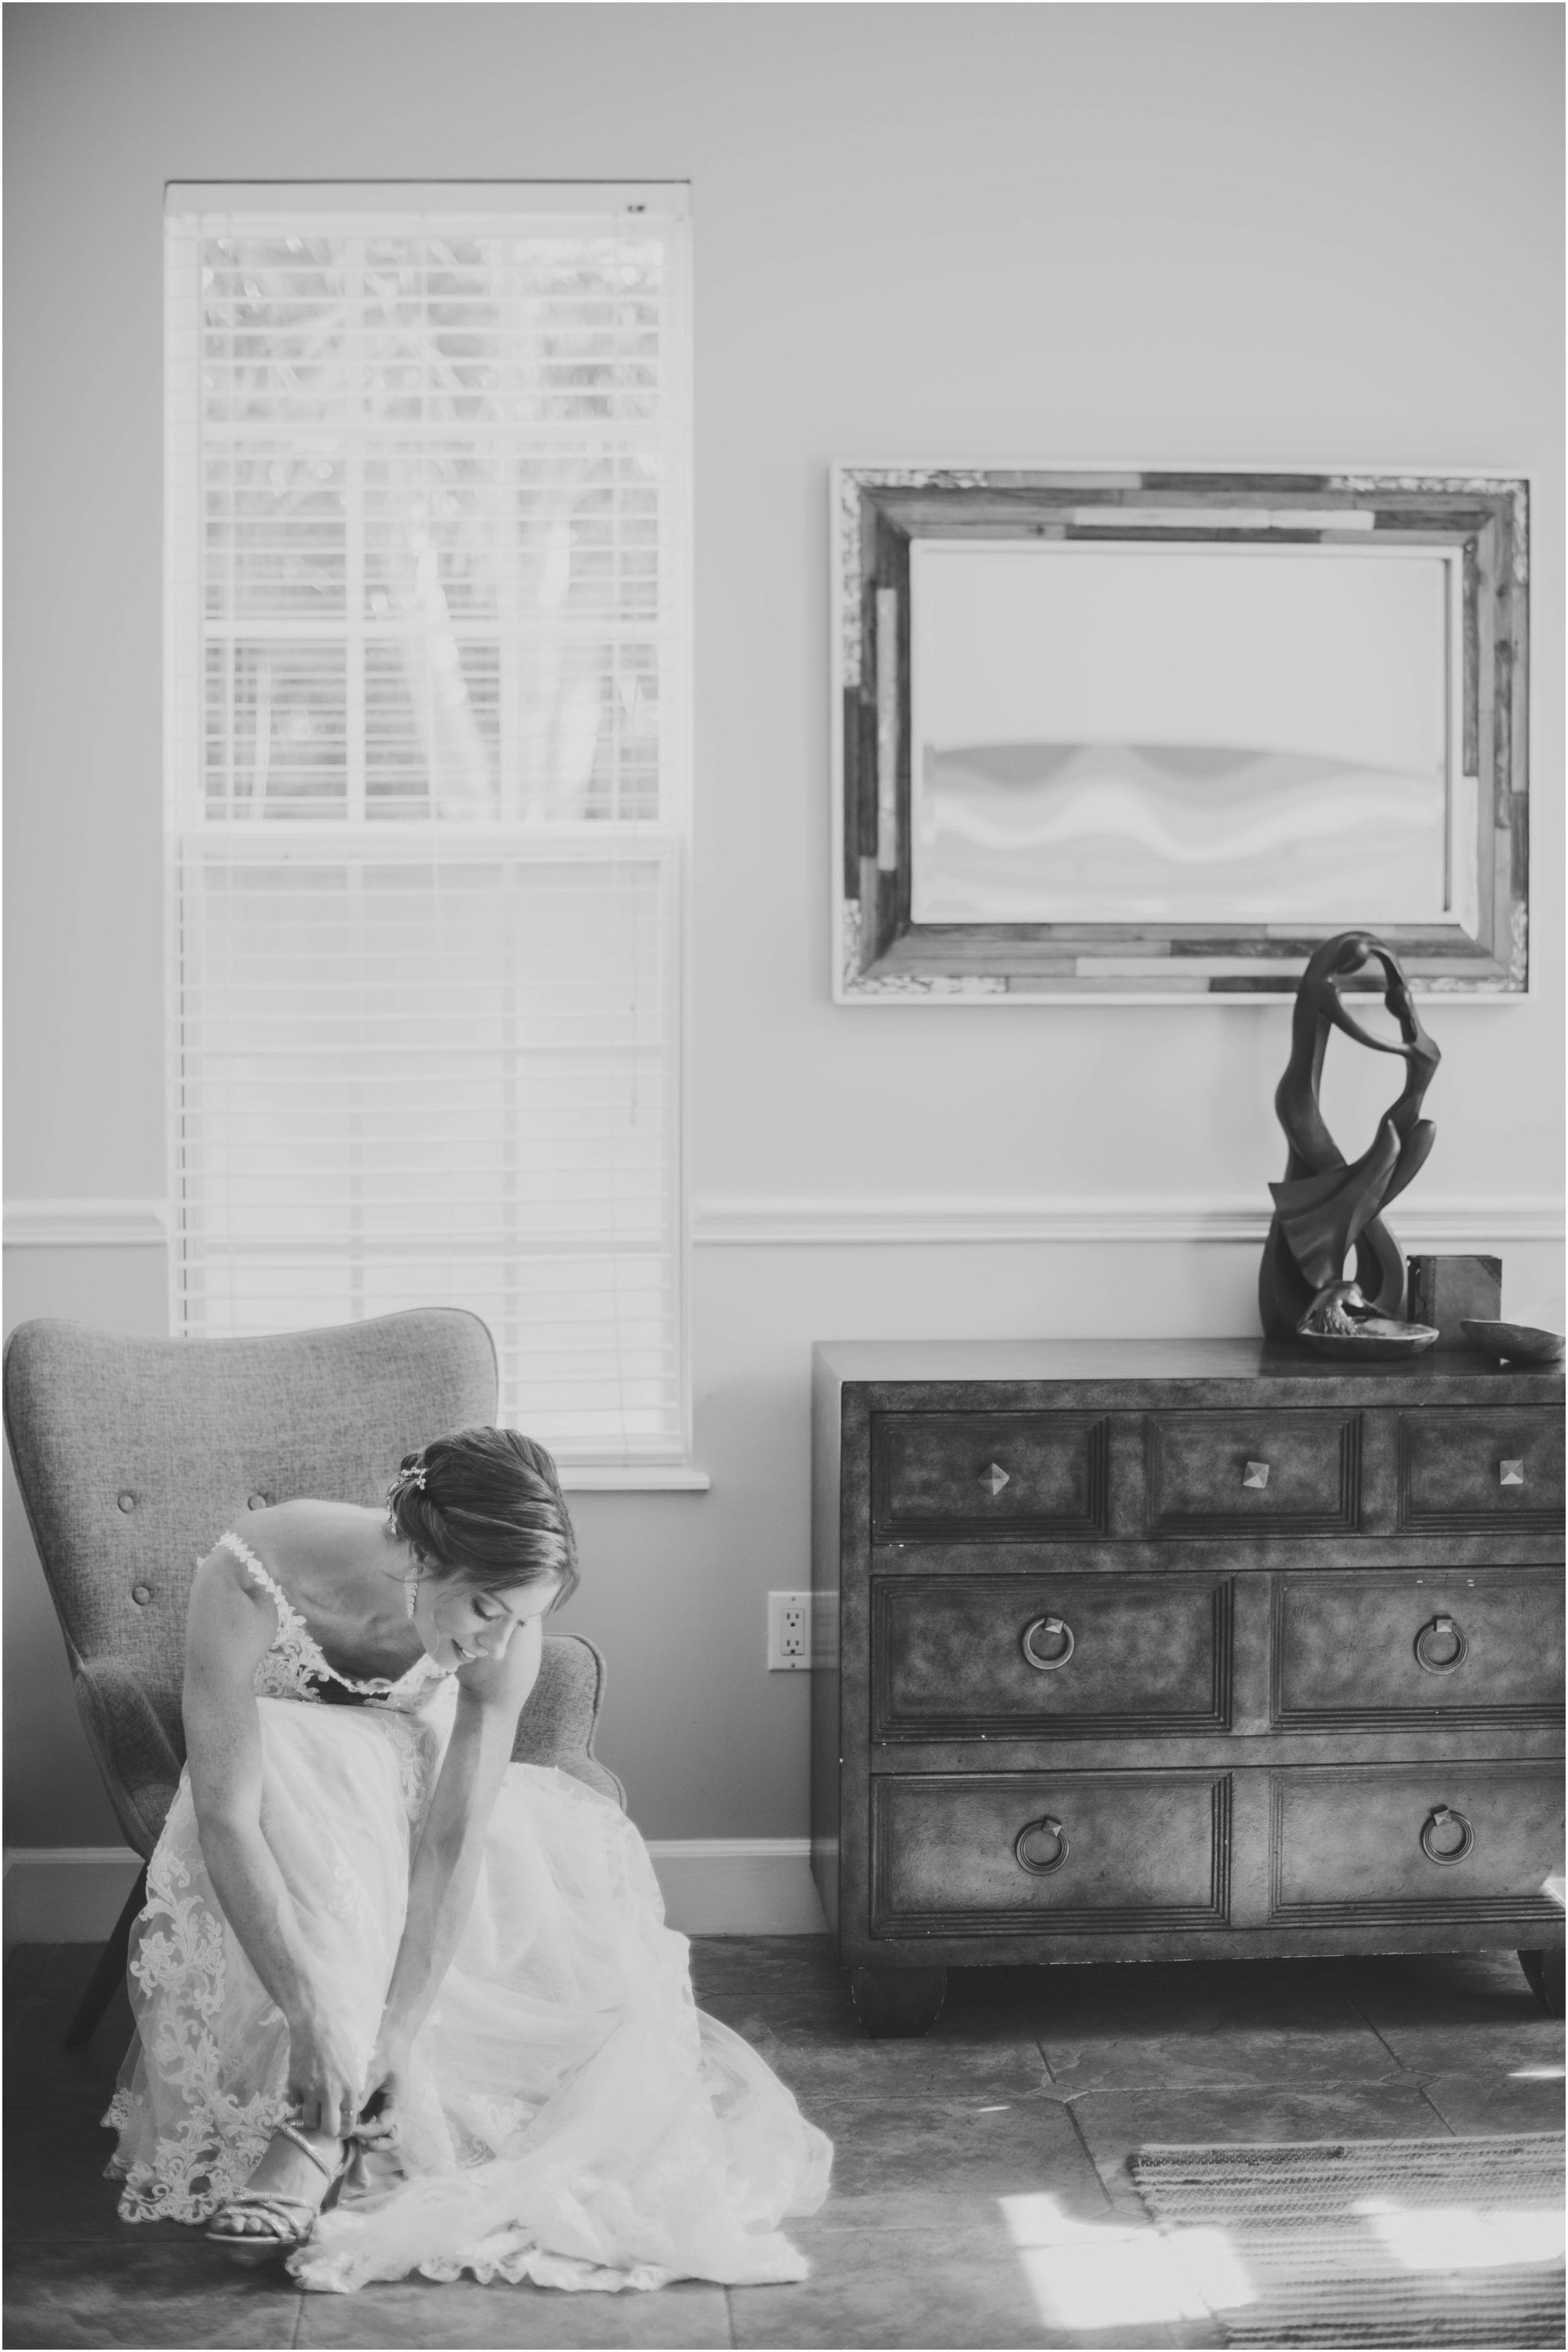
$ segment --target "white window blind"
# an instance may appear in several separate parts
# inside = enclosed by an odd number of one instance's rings
[[[166,814],[175,1328],[192,1336],[285,1330],[434,1302],[472,1307],[490,1324],[501,1360],[501,1413],[575,1465],[679,1465],[686,1454],[680,1163],[681,936],[688,765],[689,422],[687,221],[674,190],[171,191],[166,225]]]

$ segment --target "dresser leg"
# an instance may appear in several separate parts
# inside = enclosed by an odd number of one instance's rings
[[[857,2014],[868,2034],[876,2038],[913,2037],[923,2033],[936,2021],[945,1997],[948,1972],[941,1969],[856,1969],[850,1974],[850,1994]]]
[[[1564,1953],[1562,1947],[1533,1950],[1521,1950],[1518,1955],[1523,1971],[1540,2004],[1548,2015],[1562,2016],[1564,2011]]]

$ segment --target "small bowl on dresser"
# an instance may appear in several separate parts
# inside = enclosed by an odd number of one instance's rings
[[[1406,1360],[1421,1354],[1433,1346],[1440,1335],[1435,1327],[1400,1323],[1391,1318],[1371,1318],[1346,1332],[1314,1332],[1298,1329],[1296,1342],[1321,1357],[1347,1363],[1383,1363]]]
[[[1461,1318],[1460,1328],[1471,1344],[1502,1361],[1524,1365],[1552,1365],[1563,1361],[1568,1342],[1564,1336],[1543,1328],[1497,1320]]]

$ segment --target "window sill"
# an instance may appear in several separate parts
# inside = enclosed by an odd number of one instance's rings
[[[561,1486],[564,1492],[708,1491],[712,1484],[710,1474],[689,1465],[592,1465],[572,1466],[562,1465],[557,1466]]]

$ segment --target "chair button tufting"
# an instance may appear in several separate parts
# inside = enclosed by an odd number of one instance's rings
[[[267,1498],[265,1495],[258,1492],[250,1495],[247,1498],[247,1507],[252,1510],[259,1509],[267,1507]]]
[[[132,1588],[132,1598],[138,1606],[145,1606],[150,1602],[153,1597],[152,1588],[144,1583],[139,1583]]]
[[[117,1498],[119,1507],[122,1512],[129,1513],[134,1509],[136,1501],[134,1495],[127,1490],[120,1494]]]

